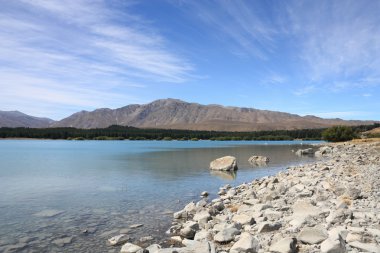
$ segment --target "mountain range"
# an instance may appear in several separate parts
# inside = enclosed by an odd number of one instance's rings
[[[313,116],[301,116],[294,114],[249,108],[231,107],[226,107],[219,105],[203,105],[195,103],[190,103],[175,99],[160,99],[147,104],[134,104],[116,109],[103,108],[92,111],[81,111],[59,121],[55,121],[45,118],[38,118],[21,113],[17,111],[9,112],[0,111],[0,127],[30,127],[34,128],[51,127],[71,127],[88,129],[89,128],[105,128],[111,125],[131,126],[141,128],[183,129],[192,130],[238,131],[277,130],[285,130],[328,127],[334,125],[359,125],[372,124],[376,121],[348,121],[340,119],[325,119]]]
[[[47,118],[41,118],[28,115],[18,111],[0,111],[0,127],[12,127],[10,128],[19,127],[40,128],[44,128],[48,127],[55,122],[54,120]]]

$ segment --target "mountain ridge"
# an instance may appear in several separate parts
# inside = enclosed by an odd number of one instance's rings
[[[51,127],[49,126],[55,121],[53,120],[48,118],[44,118],[32,116],[26,114],[18,111],[0,111],[0,127],[12,127],[10,128],[19,127],[41,128]]]
[[[87,129],[96,128],[104,128],[114,125],[129,126],[141,128],[152,128],[194,130],[234,131],[288,130],[312,128],[322,128],[329,127],[333,125],[361,125],[372,124],[378,121],[366,121],[319,118],[313,115],[300,116],[296,114],[274,111],[243,107],[227,106],[215,104],[204,105],[197,103],[191,103],[176,99],[169,98],[156,100],[145,104],[131,104],[116,109],[104,108],[99,108],[92,111],[79,111],[59,121],[31,116],[17,111],[0,111],[0,127],[29,127],[36,128],[59,127],[71,127]]]
[[[81,111],[73,114],[59,121],[54,122],[51,126],[56,127],[97,128],[103,128],[113,125],[131,126],[135,127],[144,128],[181,129],[192,130],[236,131],[282,130],[328,127],[334,125],[350,125],[371,124],[376,121],[363,121],[335,119],[324,119],[312,115],[300,116],[296,114],[242,107],[226,106],[213,104],[209,105],[204,105],[197,103],[191,103],[176,99],[168,98],[170,99],[161,99],[145,104],[133,104],[115,109],[104,108],[100,108],[93,111]]]

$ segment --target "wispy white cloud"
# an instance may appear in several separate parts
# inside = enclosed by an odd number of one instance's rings
[[[279,73],[271,72],[261,80],[261,83],[265,85],[271,85],[282,84],[286,82],[287,80],[287,78],[283,75],[277,74]]]
[[[299,46],[299,50],[298,54],[302,62],[306,64],[304,69],[310,81],[318,82],[335,81],[338,83],[345,83],[345,87],[351,87],[366,84],[361,79],[365,78],[374,79],[378,79],[380,71],[380,29],[379,25],[380,19],[378,12],[380,8],[380,2],[374,1],[323,1],[289,2],[287,8],[288,12],[289,32],[290,36],[294,37],[294,43]]]
[[[0,86],[2,95],[7,94],[7,100],[1,99],[0,108],[8,108],[12,106],[25,111],[29,108],[20,108],[16,102],[21,100],[38,101],[58,104],[62,107],[83,106],[90,108],[102,106],[122,105],[139,100],[131,95],[121,95],[133,91],[133,89],[146,87],[146,83],[162,82],[179,83],[192,78],[193,67],[188,61],[169,46],[165,38],[160,35],[150,26],[148,21],[130,12],[128,2],[92,1],[83,0],[71,1],[53,1],[38,0],[34,1],[11,1],[3,2],[0,11]]]
[[[315,86],[313,85],[309,85],[298,89],[294,91],[293,90],[293,94],[297,96],[301,96],[309,94],[317,90]]]
[[[277,32],[268,20],[263,19],[259,14],[260,12],[265,11],[260,4],[255,4],[254,0],[250,2],[238,1],[233,1],[223,0],[221,1],[188,1],[183,7],[191,9],[192,14],[196,13],[196,16],[210,27],[219,31],[220,35],[216,34],[220,39],[222,41],[229,41],[231,51],[241,56],[245,56],[247,55],[256,57],[260,59],[267,59],[267,53],[273,50],[275,46],[274,38]]]
[[[353,119],[362,117],[366,115],[371,115],[371,113],[363,111],[340,111],[336,112],[326,112],[314,113],[314,115],[319,117],[326,118],[336,118]]]
[[[240,55],[257,59],[262,63],[266,62],[273,72],[286,66],[287,70],[285,78],[291,80],[296,74],[298,83],[302,82],[337,91],[349,88],[360,88],[368,86],[380,86],[380,17],[378,13],[380,2],[368,0],[360,1],[351,0],[337,1],[324,0],[320,1],[299,1],[295,0],[267,2],[239,0],[235,1],[190,1],[182,7],[191,10],[191,14],[203,22],[206,26],[212,28],[207,30],[217,35],[221,41],[226,42],[232,51]],[[282,66],[278,66],[277,62],[280,58],[283,62]],[[310,91],[310,87],[305,86],[304,91]],[[330,83],[335,83],[337,87],[332,87]],[[300,90],[297,94],[304,93]]]

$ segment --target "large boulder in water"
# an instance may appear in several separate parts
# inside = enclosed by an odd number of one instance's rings
[[[237,165],[236,158],[232,156],[227,156],[223,157],[216,159],[210,163],[210,168],[211,170],[228,171],[233,171],[238,169]]]

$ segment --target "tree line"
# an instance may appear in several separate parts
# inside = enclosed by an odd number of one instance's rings
[[[133,140],[197,140],[201,139],[208,140],[283,140],[292,140],[296,139],[311,140],[322,140],[322,132],[326,129],[308,129],[286,130],[263,131],[241,132],[215,131],[201,131],[185,130],[163,129],[144,129],[126,126],[114,125],[106,128],[92,129],[64,128],[4,128],[0,128],[0,138],[27,138],[50,139],[67,139],[106,140],[111,139],[122,140],[126,139]],[[361,126],[353,127],[354,131],[367,131],[380,126],[380,124]]]

